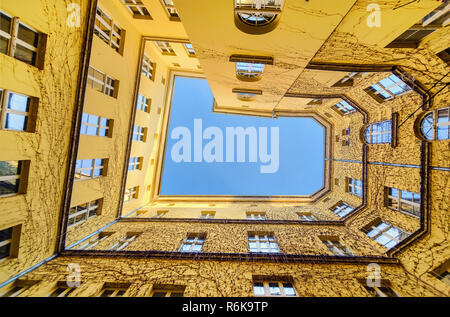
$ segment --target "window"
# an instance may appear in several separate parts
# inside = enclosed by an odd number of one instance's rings
[[[342,133],[343,136],[350,135],[351,131],[350,127],[348,128],[343,130]]]
[[[236,75],[238,79],[250,81],[260,79],[264,70],[265,65],[261,63],[238,62],[237,62],[236,65]]]
[[[415,24],[399,36],[393,41],[386,46],[386,48],[417,48],[422,40],[429,35],[439,28],[435,26],[424,26],[420,24]]]
[[[411,215],[415,216],[420,217],[420,209],[421,195],[417,193],[410,192],[405,190],[401,190],[394,188],[389,187],[385,187],[388,197],[387,202],[387,206],[392,209],[405,212]]]
[[[232,88],[232,92],[237,94],[237,98],[242,101],[250,101],[254,100],[257,95],[262,95],[262,91],[260,90],[241,89],[234,88],[233,90]]]
[[[195,51],[192,44],[190,43],[185,43],[184,46],[186,50],[188,56],[193,57],[197,56],[196,55]]]
[[[147,128],[142,127],[138,126],[134,126],[133,135],[132,140],[135,141],[141,142],[145,142],[146,138],[146,134]]]
[[[142,169],[142,165],[143,157],[130,157],[129,166],[128,171],[133,171]]]
[[[347,215],[353,211],[354,209],[353,207],[344,202],[339,202],[339,203],[332,207],[331,210],[340,217],[343,217]]]
[[[448,64],[446,65],[450,65],[450,48],[447,48],[447,49],[440,51],[442,52],[437,53],[437,56],[446,63]]]
[[[390,282],[383,280],[380,281],[380,286],[366,286],[367,282],[363,281],[361,282],[366,290],[370,293],[371,296],[376,297],[400,297],[400,295],[393,290],[390,286]]]
[[[46,296],[48,297],[68,297],[75,289],[76,288],[66,286],[64,281],[60,283],[58,283],[58,285],[51,293]]]
[[[26,189],[26,176],[29,164],[29,161],[0,161],[0,197],[11,196],[11,195],[25,193]]]
[[[386,121],[370,124],[366,127],[365,134],[365,139],[367,143],[371,144],[375,144],[392,143],[392,123],[391,119]]]
[[[253,284],[253,290],[254,296],[271,296],[288,297],[292,296],[293,297],[297,296],[295,290],[291,282],[269,281],[255,281]]]
[[[267,220],[267,217],[265,212],[247,212],[246,215],[246,219],[251,220]]]
[[[152,292],[151,297],[183,297],[185,289],[185,286],[164,285],[157,285],[159,286],[154,286]]]
[[[37,67],[42,70],[44,62],[44,51],[46,43],[46,35],[40,33],[21,22],[18,17],[12,17],[1,11],[0,12],[0,53],[6,54],[26,63]]]
[[[346,75],[332,86],[333,87],[353,87],[356,81],[366,74],[367,73],[353,72],[352,72],[347,75]]]
[[[273,234],[265,233],[249,233],[248,237],[249,247],[249,252],[266,253],[280,253],[277,242],[276,242],[274,237]]]
[[[342,144],[341,142],[342,146],[349,146],[350,144],[350,140],[342,140]]]
[[[118,86],[119,81],[118,81],[91,66],[89,67],[87,85],[92,88],[100,92],[112,97],[117,98]]]
[[[315,218],[311,213],[312,212],[297,212],[298,217],[299,215],[300,220],[305,221],[313,221],[317,220]]]
[[[161,218],[165,216],[168,212],[168,210],[158,210],[155,216],[152,217],[155,218]]]
[[[168,43],[170,42],[159,41],[155,41],[155,43],[158,48],[163,55],[175,55],[175,53],[170,44]]]
[[[420,130],[424,138],[428,140],[446,140],[450,139],[450,107],[431,111],[425,115],[421,122]]]
[[[200,219],[213,219],[215,216],[215,211],[202,211],[201,214]]]
[[[131,187],[125,191],[124,198],[124,203],[128,202],[132,200],[137,199],[138,195],[138,191],[139,187]]]
[[[113,120],[86,113],[82,113],[82,123],[80,132],[81,134],[97,136],[108,137],[112,137],[112,122]]]
[[[105,283],[105,284],[100,292],[97,296],[98,297],[123,297],[129,287],[129,285],[127,284],[119,283],[121,284],[111,283]]]
[[[393,74],[388,77],[381,80],[377,83],[364,90],[379,102],[383,102],[389,100],[406,93],[412,89],[404,82],[395,75]]]
[[[152,80],[154,80],[154,71],[155,65],[151,60],[150,58],[145,55],[143,57],[142,67],[142,71],[141,71],[143,75]]]
[[[450,286],[450,260],[448,260],[445,262],[437,268],[430,272],[430,274],[448,286]]]
[[[10,256],[10,253],[12,241],[13,228],[11,227],[6,229],[0,230],[0,262]]]
[[[138,94],[137,107],[137,109],[145,112],[150,113],[151,99],[144,96],[140,94]]]
[[[102,203],[102,198],[94,201],[89,202],[70,208],[68,222],[68,228],[85,222],[89,219],[94,217],[100,214],[101,207]]]
[[[406,238],[409,234],[389,224],[384,222],[378,219],[376,221],[368,226],[366,226],[363,230],[368,236],[387,248],[389,249],[393,247]]]
[[[179,21],[179,18],[177,10],[172,0],[162,0],[162,2],[169,16],[170,20],[177,21]]]
[[[133,18],[140,19],[152,19],[150,14],[141,0],[122,0],[125,5],[131,13],[133,16]]]
[[[136,240],[139,235],[138,233],[128,233],[127,235],[123,237],[110,248],[110,250],[119,251],[124,249],[134,241]]]
[[[329,250],[332,254],[340,256],[352,256],[353,254],[350,250],[340,243],[339,239],[334,237],[332,238],[321,238],[321,240]]]
[[[184,240],[179,250],[179,252],[201,252],[204,242],[206,238],[206,234],[202,233],[188,233],[187,237]]]
[[[7,291],[1,294],[0,293],[0,297],[17,297],[26,291],[32,286],[38,282],[39,281],[30,281],[16,280],[12,285],[11,287],[7,289]]]
[[[266,33],[272,30],[276,27],[278,20],[284,1],[285,0],[234,0],[235,14],[235,24],[242,32],[253,34],[261,34]]]
[[[24,95],[11,92],[6,90],[0,89],[0,110],[2,121],[1,128],[7,130],[34,132],[35,128],[35,109],[37,99]]]
[[[321,99],[313,99],[306,104],[308,105],[321,105],[323,104],[323,100]]]
[[[347,189],[349,193],[357,196],[362,197],[363,189],[363,184],[361,180],[352,178],[347,178]]]
[[[101,177],[102,176],[106,176],[106,171],[108,159],[86,159],[84,160],[77,160],[76,163],[75,176],[75,180],[83,180]]]
[[[123,54],[123,47],[122,43],[124,39],[122,39],[122,34],[123,32],[120,27],[116,24],[114,22],[103,10],[97,7],[96,17],[94,29],[94,34],[95,34],[108,45],[112,47],[116,51],[120,54]]]
[[[341,100],[341,101],[334,105],[335,106],[331,107],[339,113],[345,115],[355,112],[355,108],[348,103],[347,101],[343,100]]]
[[[105,240],[110,236],[113,234],[111,233],[101,233],[95,235],[78,246],[77,250],[89,250],[95,247],[101,242]]]

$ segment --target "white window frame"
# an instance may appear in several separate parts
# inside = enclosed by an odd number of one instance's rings
[[[215,215],[215,211],[202,211],[200,217],[200,219],[214,219]]]
[[[172,0],[161,0],[163,5],[164,6],[166,11],[169,16],[169,17],[173,18],[177,18],[179,17],[178,12]]]
[[[144,127],[139,126],[135,125],[133,129],[133,135],[132,140],[138,142],[145,142],[146,130],[146,128]],[[136,131],[136,127],[137,129],[139,131]]]
[[[144,54],[143,56],[142,65],[142,74],[151,80],[154,80],[154,65],[155,65],[149,57]]]
[[[50,292],[46,297],[68,297],[75,289],[74,287],[58,286]],[[51,296],[61,289],[65,289],[63,291],[56,296]]]
[[[158,210],[156,214],[157,215],[155,215],[151,218],[161,218],[165,216],[168,212],[168,210]]]
[[[147,113],[150,113],[151,105],[151,99],[141,94],[138,95],[142,98],[139,98],[138,96],[137,105],[137,109]],[[142,99],[142,103],[141,101]]]
[[[362,180],[353,178],[347,177],[348,187],[347,189],[350,194],[360,197],[362,197],[363,193],[363,185]],[[361,193],[359,194],[358,195],[358,190]]]
[[[142,167],[142,157],[130,157],[129,163],[128,172],[137,171],[135,170],[140,170]]]
[[[171,295],[174,293],[178,293],[182,295],[182,296],[179,297],[183,297],[184,295],[184,291],[180,289],[181,290],[171,289],[164,289],[166,288],[158,289],[159,288],[152,290],[151,297],[155,297],[154,294],[157,293],[165,293],[164,297],[172,297]],[[162,297],[164,296],[159,296]],[[177,297],[176,295],[175,297]]]
[[[130,202],[131,201],[137,199],[137,196],[139,189],[138,185],[133,187],[129,188],[125,191],[124,196],[124,203]]]
[[[109,249],[111,251],[120,251],[124,249],[134,241],[136,240],[139,235],[137,234],[127,234],[127,235],[119,239],[119,241],[112,245]]]
[[[198,253],[202,252],[202,250],[204,243],[206,239],[206,235],[203,233],[188,233],[186,238],[183,241],[178,251],[179,252],[186,252],[190,253],[193,252]],[[200,250],[194,250],[196,246],[200,246]],[[185,248],[187,245],[188,249],[186,251]]]
[[[165,41],[154,41],[155,44],[161,53],[165,55],[175,55],[175,52],[171,46],[169,42]]]
[[[353,256],[353,254],[350,249],[349,249],[344,245],[342,244],[338,238],[321,238],[321,240],[328,249],[333,255],[344,256]]]
[[[342,99],[342,100],[337,103],[334,106],[333,104],[333,108],[343,115],[348,115],[354,113],[356,110],[352,105],[345,100]],[[350,107],[351,109],[348,108]]]
[[[37,61],[39,53],[38,50],[38,46],[33,46],[29,44],[22,40],[18,37],[19,27],[22,26],[28,29],[33,32],[37,35],[37,42],[39,43],[41,35],[40,33],[26,24],[20,21],[19,17],[14,17],[1,10],[0,12],[11,19],[11,26],[9,34],[2,30],[0,30],[0,36],[8,40],[8,46],[7,50],[6,55],[10,56],[16,59],[15,53],[17,49],[17,44],[35,53],[34,59],[34,63],[28,65],[36,66]]]
[[[95,23],[94,28],[94,33],[103,41],[109,46],[113,48],[116,52],[120,53],[122,38],[122,28],[120,28],[108,14],[106,14],[104,10],[97,6],[96,17],[95,21],[100,23],[102,25],[109,31],[109,35],[106,33]],[[109,22],[104,19],[103,16],[107,19],[109,19]],[[118,28],[118,32],[114,29]],[[115,40],[113,39],[117,39],[117,43]],[[98,32],[99,34],[95,33]],[[100,15],[99,13],[100,10]]]
[[[267,220],[267,217],[265,212],[246,212],[246,219],[249,220]]]
[[[0,242],[0,247],[3,247],[9,245],[9,255],[1,259],[0,258],[0,263],[10,258],[11,254],[12,240],[13,242],[14,227],[9,227],[11,228],[8,228],[0,230],[1,231],[11,230],[11,237],[8,239],[1,241]]]
[[[131,13],[133,16],[134,17],[136,16],[151,17],[149,12],[141,0],[122,0],[123,3]],[[131,8],[135,8],[139,13],[137,13]]]
[[[331,210],[337,215],[342,218],[351,213],[354,211],[354,207],[344,202],[340,202],[333,206]]]
[[[396,295],[396,297],[401,297],[400,295],[389,286],[381,286],[379,287],[375,285],[373,286],[366,286],[366,290],[367,288],[369,291],[369,293],[371,289],[373,293],[374,291],[375,297],[392,297],[385,293],[383,290],[385,288],[389,289],[390,291]]]
[[[265,64],[261,63],[247,62],[236,62],[236,74],[238,77],[242,77],[251,79],[255,79],[262,76],[263,72],[264,72]]]
[[[107,159],[103,158],[98,158],[96,159],[91,159],[77,160],[77,162],[82,161],[91,161],[93,165],[86,167],[76,168],[75,173],[75,181],[89,180],[105,176],[105,170],[107,163]],[[86,171],[90,172],[88,174],[88,175],[83,174],[83,177],[81,177],[77,178],[77,175],[81,174]],[[101,172],[99,176],[95,176],[94,174],[95,170],[100,170]],[[102,164],[99,166],[96,165],[99,160]]]
[[[297,212],[297,214],[302,221],[315,221],[316,219],[312,214],[311,212]]]
[[[388,144],[392,142],[392,131],[393,129],[392,124],[392,120],[384,120],[386,121],[382,121],[370,124],[366,127],[365,134],[365,138],[367,143],[370,144]],[[377,136],[381,136],[381,140],[383,135],[389,135],[389,140],[386,142],[380,141],[376,141],[377,139],[376,135]],[[386,123],[388,122],[390,123],[389,128],[391,129],[386,129]],[[376,128],[374,129],[374,127],[378,127]],[[377,131],[373,131],[375,130],[379,130]]]
[[[111,233],[99,233],[92,237],[82,244],[80,244],[77,248],[77,250],[89,250],[95,247],[101,242],[105,240],[110,236],[111,236]]]
[[[98,297],[102,297],[103,294],[107,291],[114,291],[108,296],[105,297],[123,297],[123,296],[126,292],[129,289],[127,288],[120,288],[108,287],[104,287],[97,296]],[[124,293],[121,293],[122,292]]]
[[[14,92],[4,89],[0,88],[0,105],[1,125],[1,129],[5,130],[14,131],[21,131],[25,132],[29,130],[30,120],[31,111],[33,106],[32,103],[32,97],[22,94]],[[28,101],[28,111],[25,112],[23,111],[11,109],[9,107],[9,100],[10,95],[15,95],[19,96],[26,97]],[[25,117],[26,122],[25,129],[14,129],[6,127],[6,120],[8,114],[12,114],[21,116]]]
[[[417,193],[399,189],[398,188],[390,187],[386,187],[388,198],[387,203],[387,207],[394,210],[398,211],[403,212],[416,217],[420,217],[420,203],[418,203],[405,199],[402,198],[402,193],[405,192],[410,193],[414,195],[418,195],[421,201],[421,197],[420,193]],[[398,197],[396,196],[391,195],[390,192],[393,189],[397,190],[398,193]],[[411,207],[412,208],[412,212],[406,209],[402,208],[403,204]],[[391,200],[396,201],[398,206],[396,208],[392,205]]]
[[[101,199],[97,199],[97,200],[87,202],[83,204],[76,206],[71,207],[70,210],[78,208],[83,205],[87,203],[87,207],[78,211],[71,213],[69,211],[68,222],[68,228],[70,228],[85,222],[90,219],[95,217],[99,215],[101,204]],[[75,219],[73,224],[69,224],[70,219]],[[77,221],[75,220],[79,216],[84,216],[84,217]],[[91,215],[91,211],[95,211],[95,215]]]
[[[82,113],[86,115],[87,115],[87,120],[86,122],[82,121],[81,125],[84,126],[82,125],[89,127],[95,127],[96,129],[96,134],[81,133],[81,134],[88,135],[104,137],[110,137],[110,125],[111,119],[109,119],[95,115],[90,114],[86,113]],[[97,117],[98,119],[97,124],[90,123],[89,121],[89,117],[93,116],[91,117]],[[99,134],[102,129],[106,129],[106,135],[104,136]],[[101,122],[103,118],[104,119],[106,120],[107,124],[106,126],[103,126]]]
[[[252,253],[282,253],[279,249],[278,244],[273,234],[269,233],[249,233],[248,236],[248,244],[249,252]],[[255,243],[255,248],[251,248],[251,243]],[[262,244],[267,246],[267,248],[262,248]]]
[[[375,96],[379,99],[383,101],[388,101],[412,91],[411,87],[402,80],[397,76],[393,74],[385,78],[370,86],[369,89],[369,94]],[[399,81],[395,82],[391,78],[391,81],[395,83],[388,86],[385,86],[380,82],[391,77],[393,76],[399,80]],[[389,89],[396,87],[397,85],[402,91],[401,93],[397,94],[392,93]],[[405,85],[408,89],[401,87],[401,85]],[[378,90],[373,86],[377,86],[381,89]],[[389,95],[390,96],[385,96],[384,97],[383,92]]]
[[[253,294],[254,296],[273,297],[298,297],[297,292],[295,288],[291,282],[286,282],[267,280],[269,281],[254,281],[253,284]],[[270,284],[274,284],[275,282],[280,290],[280,294],[279,295],[273,294],[271,294],[270,289]],[[255,294],[255,288],[257,283],[259,284],[263,284],[264,290],[264,294],[265,295]],[[289,284],[292,289],[293,289],[294,293],[294,295],[286,295],[284,284]]]
[[[364,230],[369,237],[374,240],[381,245],[386,247],[386,244],[389,244],[392,240],[396,243],[391,248],[398,244],[399,243],[406,238],[409,234],[401,229],[381,220],[380,220],[364,228]],[[387,233],[387,231],[392,228],[395,228],[401,232],[401,236],[403,234],[406,236],[402,239],[398,239],[397,237],[394,237]],[[380,242],[376,240],[379,236],[383,236],[389,239],[391,239],[385,244],[381,244]],[[378,229],[378,227],[382,224],[388,225],[383,229]],[[368,234],[372,231],[376,232],[375,233],[372,237]]]
[[[192,44],[190,43],[184,43],[183,45],[185,49],[188,56],[191,57],[196,57],[196,54]]]
[[[103,72],[97,69],[90,65],[89,68],[88,75],[87,86],[100,92],[111,97],[115,98],[116,93],[115,88],[115,86],[116,80]],[[94,75],[95,73],[100,74],[103,79],[104,80],[101,80],[97,79]],[[94,85],[94,83],[101,85],[101,89],[99,91]],[[93,74],[90,74],[92,70]]]
[[[424,138],[428,140],[446,140],[450,139],[450,107],[445,107],[443,108],[435,109],[427,113],[423,118],[421,122],[420,130]],[[438,138],[438,130],[440,127],[444,127],[444,130],[447,130],[447,138]],[[439,120],[439,112],[447,112],[447,121],[442,122],[438,122]],[[424,123],[427,123],[427,132],[425,132]],[[428,137],[430,130],[432,133],[432,138]]]

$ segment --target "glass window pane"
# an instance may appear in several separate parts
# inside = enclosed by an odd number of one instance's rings
[[[26,130],[27,120],[27,116],[9,113],[6,114],[5,123],[5,129],[8,129],[22,131]]]
[[[6,180],[4,181],[0,181],[0,196],[14,194],[18,192],[19,184],[19,180]]]
[[[19,24],[18,34],[18,38],[23,41],[32,46],[37,47],[38,43],[38,33],[37,33],[26,27],[22,24]]]
[[[9,94],[8,104],[8,108],[14,110],[18,111],[27,112],[29,111],[29,106],[30,98],[26,96],[13,93]]]
[[[281,295],[281,290],[278,284],[279,283],[269,283],[269,289],[270,295]]]
[[[254,287],[253,288],[255,297],[256,296],[261,296],[265,295],[264,288],[264,286],[262,282],[256,282],[258,283],[254,283]]]
[[[17,44],[14,56],[15,58],[31,65],[35,65],[36,53],[25,47],[19,44]]]

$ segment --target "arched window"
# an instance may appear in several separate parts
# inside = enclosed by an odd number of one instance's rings
[[[253,34],[263,34],[271,31],[276,27],[281,10],[285,0],[234,0],[235,20],[236,25],[242,32]]]
[[[366,127],[365,134],[365,139],[368,144],[373,144],[392,143],[392,120],[388,120],[386,121],[370,124]]]
[[[422,134],[425,139],[430,140],[446,140],[450,139],[450,107],[438,109],[428,112],[422,119],[420,129]]]
[[[236,93],[238,99],[242,101],[253,101],[257,95],[262,95],[262,91],[261,90],[245,89],[233,88],[232,92],[235,93]]]

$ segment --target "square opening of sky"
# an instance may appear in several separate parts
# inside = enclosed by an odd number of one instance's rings
[[[324,186],[324,152],[325,132],[324,127],[312,118],[294,117],[281,117],[277,119],[249,116],[214,113],[212,109],[214,98],[206,79],[176,76],[172,100],[163,166],[160,195],[165,196],[177,196],[182,195],[199,196],[295,196],[312,195]],[[234,138],[234,163],[226,157],[227,127],[254,128],[257,133],[257,150],[253,147],[252,153],[257,154],[256,162],[250,162],[250,136],[245,136],[245,162],[237,162],[237,137]],[[275,156],[271,151],[273,139],[271,134],[272,128],[279,128],[278,165]],[[222,135],[214,134],[207,138],[201,138],[207,127],[216,127],[215,131],[220,130]],[[263,152],[271,155],[271,162],[261,154],[260,140],[267,139],[267,151],[263,147]],[[214,155],[214,162],[207,162],[202,154],[205,150]],[[194,129],[194,119],[201,119],[202,129],[200,133]],[[270,172],[262,173],[262,166],[272,166]],[[173,132],[180,131],[180,126],[182,131],[190,130],[188,135]],[[267,137],[260,133],[260,128],[266,129]],[[214,141],[215,148],[207,143],[219,138],[223,139]],[[223,145],[219,151],[220,140]],[[197,162],[195,158],[195,150],[197,154]],[[182,155],[184,160],[179,161]]]

